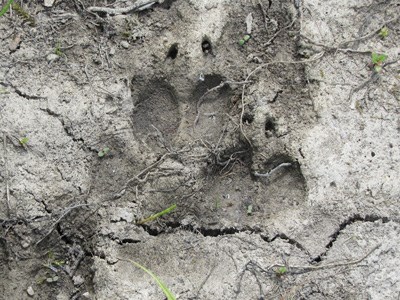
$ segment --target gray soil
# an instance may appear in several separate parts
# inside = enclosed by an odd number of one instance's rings
[[[132,260],[148,268],[164,281],[178,299],[400,299],[400,207],[400,62],[400,3],[395,1],[353,0],[244,1],[180,0],[159,1],[141,11],[113,14],[92,11],[93,6],[115,8],[131,6],[133,1],[58,0],[47,8],[42,1],[15,0],[20,5],[0,18],[0,299],[165,299],[152,278],[126,260]],[[175,205],[175,210],[153,221],[138,225],[140,220]],[[373,66],[371,53],[384,53],[388,56],[381,66]],[[252,17],[251,39],[239,46],[246,33],[250,13]],[[378,35],[384,27],[389,30],[386,38]]]

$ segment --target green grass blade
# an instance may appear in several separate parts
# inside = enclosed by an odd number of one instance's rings
[[[165,214],[169,213],[177,207],[176,204],[174,204],[172,205],[166,209],[156,214],[152,215],[149,217],[141,220],[136,223],[140,225],[151,221],[152,221],[164,215]]]
[[[1,10],[0,13],[0,17],[4,15],[9,9],[11,5],[14,1],[15,0],[9,0],[6,4]]]
[[[164,293],[168,300],[176,300],[175,296],[172,293],[168,288],[156,275],[146,268],[138,263],[132,260],[127,259],[129,260],[128,261],[132,263],[135,266],[141,269],[152,277],[156,282]]]

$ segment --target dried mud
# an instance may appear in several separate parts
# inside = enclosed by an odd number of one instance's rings
[[[160,1],[143,11],[119,15],[89,12],[91,6],[127,6],[132,1],[56,1],[50,9],[32,1],[16,1],[36,22],[15,11],[0,17],[0,126],[1,130],[0,207],[0,299],[163,299],[162,293],[152,279],[125,261],[131,259],[147,267],[160,277],[179,299],[397,299],[400,294],[400,278],[396,267],[399,261],[400,136],[399,97],[399,3],[392,1],[208,1]],[[389,56],[378,74],[371,65],[371,52],[384,53]],[[176,203],[177,209],[151,222],[138,226],[137,221],[163,210]],[[251,37],[243,46],[238,44],[246,33],[246,17],[253,17]],[[384,25],[390,30],[387,38],[378,35]]]

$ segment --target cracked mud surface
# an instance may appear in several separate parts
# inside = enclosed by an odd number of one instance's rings
[[[164,299],[152,279],[124,260],[131,259],[147,267],[161,278],[179,299],[396,299],[400,296],[399,257],[400,139],[399,94],[399,4],[394,1],[240,1],[165,1],[143,11],[111,16],[89,13],[89,6],[130,6],[130,2],[84,1],[56,1],[52,8],[28,1],[17,1],[35,20],[35,27],[17,12],[0,17],[0,120],[1,159],[0,176],[0,295],[7,299]],[[389,56],[381,72],[374,74],[370,52],[384,53]],[[144,225],[136,222],[173,205],[178,205],[174,211]],[[246,17],[252,13],[252,38],[241,47],[238,42],[246,33]],[[385,25],[390,34],[383,39],[378,33]]]

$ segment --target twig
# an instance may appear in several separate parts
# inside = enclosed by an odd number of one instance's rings
[[[326,50],[341,52],[346,53],[350,52],[351,53],[367,54],[371,54],[373,52],[370,50],[357,50],[349,48],[341,48],[338,46],[332,46],[317,42],[308,37],[304,35],[300,34],[300,38],[301,37],[305,39],[312,44],[316,46],[324,48]]]
[[[89,75],[88,68],[88,64],[86,63],[84,68],[84,72],[88,81],[89,81],[90,83],[91,79]]]
[[[74,209],[85,206],[90,206],[90,204],[78,204],[76,205],[75,205],[65,209],[63,214],[52,224],[51,228],[40,240],[35,243],[36,247],[38,245],[44,240],[53,232],[56,227],[57,224],[67,215]]]
[[[378,73],[374,72],[370,78],[362,83],[358,86],[354,88],[352,88],[349,94],[348,100],[351,101],[351,105],[350,105],[353,109],[355,103],[353,103],[352,98],[353,94],[363,89],[371,83],[374,83],[379,80],[380,77]]]
[[[216,154],[216,163],[220,166],[226,167],[232,160],[236,160],[236,154],[246,153],[248,151],[238,151],[233,153],[232,153],[228,159],[224,161],[221,161],[219,153]]]
[[[159,0],[153,1],[155,0],[138,0],[132,5],[127,7],[121,8],[117,8],[97,7],[89,7],[87,10],[90,12],[98,12],[105,13],[111,15],[115,15],[126,14],[135,11],[141,11],[150,8],[153,4],[158,3],[159,3]]]
[[[217,263],[213,265],[208,273],[204,279],[199,286],[196,293],[196,297],[197,299],[200,292],[206,283],[207,282],[214,271],[218,264]]]
[[[334,263],[327,264],[319,266],[291,266],[290,269],[296,269],[300,271],[301,272],[307,272],[319,270],[324,269],[328,269],[345,266],[354,265],[359,263],[365,259],[370,255],[378,248],[382,245],[378,244],[375,246],[363,256],[360,258],[355,260],[351,260],[346,262]],[[275,265],[275,267],[281,267],[284,265]]]
[[[235,299],[237,299],[241,291],[242,281],[246,271],[248,271],[248,267],[251,263],[252,265],[252,261],[248,261],[243,268],[238,277],[238,282],[235,292]]]
[[[64,268],[66,269],[66,273],[72,278],[74,275],[80,264],[85,257],[85,253],[81,247],[80,245],[73,245],[75,246],[71,249],[70,250],[73,254],[77,253],[76,256],[76,257],[73,261],[72,265],[68,268]]]
[[[397,60],[389,61],[385,63],[382,65],[382,69],[384,69],[388,66],[396,63],[400,61],[399,60],[398,58]]]
[[[187,150],[182,149],[182,150],[175,152],[168,152],[161,156],[162,157],[144,169],[135,176],[127,181],[126,183],[118,193],[114,195],[114,199],[116,199],[120,198],[125,194],[126,190],[130,184],[131,185],[134,182],[144,183],[147,179],[149,175],[149,171],[161,163],[168,157],[176,154],[179,153],[187,151]],[[144,175],[146,175],[142,178],[140,178]]]
[[[260,173],[256,171],[254,172],[254,176],[260,177],[264,177],[267,178],[271,176],[271,175],[275,173],[280,169],[285,167],[289,167],[292,166],[292,163],[281,163],[281,164],[269,171],[270,172],[264,173]]]
[[[301,34],[301,37],[306,39],[311,43],[317,46],[325,48],[327,50],[333,50],[346,53],[348,52],[355,53],[370,54],[373,52],[367,50],[365,51],[352,49],[350,48],[344,48],[347,44],[360,41],[365,40],[374,36],[380,29],[388,24],[393,22],[397,20],[400,16],[397,16],[381,24],[380,25],[378,29],[372,31],[366,35],[365,35],[361,37],[341,42],[336,45],[338,46],[332,46],[317,42],[306,36]]]
[[[265,10],[261,0],[259,0],[258,3],[259,6],[263,16],[264,22],[265,31],[266,30],[268,30],[268,25],[267,27],[268,20],[267,11]]]
[[[287,29],[293,26],[297,19],[295,17],[292,22],[288,25],[280,29],[276,32],[275,33],[263,46],[264,47],[269,46],[273,41],[282,31]]]
[[[373,36],[383,27],[395,21],[400,17],[398,16],[397,16],[381,24],[380,24],[379,28],[361,37],[345,41],[339,43],[339,47],[342,46],[344,46],[349,43],[361,41],[372,37]]]
[[[5,172],[6,190],[6,195],[7,211],[8,217],[10,217],[11,209],[10,201],[9,182],[9,175],[7,161],[7,136],[5,132],[3,134],[4,158],[4,164]]]
[[[268,275],[276,274],[276,268],[280,268],[283,267],[287,268],[287,274],[299,274],[326,269],[330,269],[340,267],[353,265],[357,264],[361,262],[369,256],[378,248],[382,245],[380,243],[375,246],[363,256],[358,259],[354,260],[349,260],[345,262],[341,262],[331,263],[326,264],[317,266],[289,266],[286,264],[273,264],[266,268],[264,268],[252,261],[249,261],[245,266],[246,270],[250,264],[251,265],[256,267],[262,272]]]
[[[152,164],[147,167],[135,176],[138,178],[140,178],[142,175],[146,173],[153,168],[165,160],[168,156],[172,154],[173,153],[165,153],[161,158]]]

